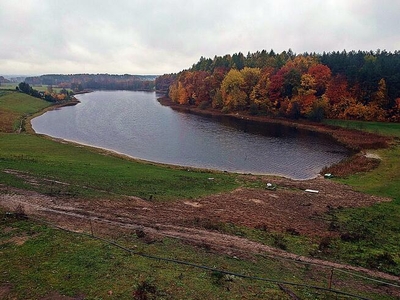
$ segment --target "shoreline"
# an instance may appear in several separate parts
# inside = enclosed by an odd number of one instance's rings
[[[386,137],[376,134],[349,129],[336,126],[328,125],[321,123],[316,123],[304,120],[291,120],[280,118],[274,118],[266,116],[255,116],[239,112],[225,114],[219,110],[211,108],[201,109],[197,107],[175,103],[168,97],[164,96],[157,99],[160,104],[171,108],[178,111],[210,117],[225,117],[254,122],[260,124],[278,124],[304,130],[325,134],[331,137],[336,141],[352,151],[358,152],[369,149],[374,149],[387,148],[392,139],[390,137]]]

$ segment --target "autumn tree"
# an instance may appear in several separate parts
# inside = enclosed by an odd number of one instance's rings
[[[243,110],[247,105],[247,96],[245,92],[241,88],[245,85],[245,81],[241,72],[235,69],[231,69],[225,77],[221,85],[221,93],[224,106],[231,110]]]
[[[270,68],[262,69],[259,80],[253,89],[250,95],[250,105],[255,105],[256,110],[262,110],[268,113],[273,113],[274,109],[273,105],[268,96],[268,93],[271,81],[270,78],[272,70]]]
[[[246,94],[248,99],[250,99],[250,95],[260,78],[261,70],[258,68],[252,68],[246,67],[240,71],[241,74],[244,80],[244,83],[241,88]]]
[[[221,68],[215,68],[212,75],[209,76],[207,80],[207,85],[208,87],[211,104],[213,108],[217,108],[221,109],[223,106],[223,102],[221,90],[221,85],[224,78],[226,74],[226,70],[227,69],[219,67]]]
[[[282,99],[282,92],[284,81],[284,76],[288,70],[285,68],[281,68],[273,75],[271,77],[268,93],[269,99],[273,102],[275,106],[278,106],[278,104]]]
[[[282,96],[285,97],[291,98],[293,95],[297,95],[301,82],[301,75],[300,71],[294,68],[290,69],[288,69],[290,70],[283,75],[284,79],[282,89]]]
[[[388,108],[389,104],[388,94],[386,82],[384,78],[382,78],[379,82],[377,92],[375,93],[373,101],[379,108],[386,109]]]
[[[314,88],[316,92],[316,96],[318,97],[322,96],[325,92],[328,84],[331,78],[331,72],[330,68],[324,65],[320,64],[315,64],[317,65],[313,65],[309,68],[307,73],[311,75],[314,79],[315,84]]]
[[[170,86],[170,96],[174,101],[185,104],[208,106],[233,110],[247,110],[251,113],[263,112],[293,118],[303,117],[319,121],[324,117],[363,120],[399,120],[397,103],[400,96],[400,52],[390,53],[383,51],[361,51],[339,52],[297,55],[290,50],[280,53],[261,51],[244,55],[240,52],[232,55],[216,56],[212,59],[202,58],[187,71],[182,71]],[[157,85],[162,86],[161,78]]]

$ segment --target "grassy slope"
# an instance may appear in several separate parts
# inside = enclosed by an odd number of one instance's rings
[[[18,85],[18,83],[4,83],[0,85],[0,93],[1,91],[2,90],[15,90]],[[48,91],[48,86],[46,85],[30,85],[33,89],[44,92]],[[63,88],[56,87],[52,87],[52,88],[54,92],[59,93],[62,89]],[[66,90],[70,91],[72,90],[68,88]]]
[[[342,127],[365,131],[384,135],[400,137],[400,123],[393,123],[371,122],[356,121],[342,120],[336,120],[330,119],[332,120],[325,120],[324,123],[331,125],[341,126]]]
[[[334,214],[332,222],[339,228],[341,232],[347,234],[347,240],[332,245],[336,254],[340,259],[365,266],[393,272],[400,275],[400,232],[399,228],[400,212],[400,144],[398,140],[400,136],[400,124],[396,123],[361,122],[332,120],[328,123],[345,127],[397,137],[390,148],[370,151],[380,156],[382,160],[377,168],[367,173],[356,174],[345,178],[335,179],[345,184],[350,185],[356,189],[363,192],[393,199],[391,202],[378,204],[371,207],[338,211]]]
[[[221,273],[131,254],[105,242],[93,239],[86,235],[75,234],[57,230],[33,221],[16,219],[6,215],[0,210],[0,270],[0,292],[2,283],[11,282],[12,291],[8,299],[39,299],[55,291],[60,294],[70,296],[84,295],[86,299],[272,299],[291,299],[288,295],[279,290],[276,284],[263,281],[247,279],[234,276],[226,276]],[[289,264],[285,261],[266,257],[254,257],[250,260],[215,254],[204,249],[191,247],[175,240],[165,239],[147,243],[133,232],[127,232],[118,236],[118,243],[138,253],[164,258],[190,262],[197,265],[206,266],[239,274],[283,281],[326,287],[326,279],[329,275],[330,269],[317,268],[310,266]],[[367,283],[362,280],[338,273],[335,276],[335,284],[349,293],[356,293],[372,299],[389,299],[370,291],[355,290],[356,287]],[[331,293],[286,285],[291,290],[302,299],[349,299]],[[135,298],[131,296],[142,288],[149,298]]]
[[[32,97],[25,94],[15,92],[5,91],[0,91],[0,132],[12,132],[18,129],[22,118],[28,115],[38,111],[50,105],[48,102],[38,99]]]
[[[30,187],[45,193],[60,194],[79,196],[124,195],[135,196],[157,200],[166,200],[174,198],[190,198],[236,188],[235,176],[226,174],[195,171],[189,171],[185,169],[178,169],[131,161],[111,155],[104,151],[102,156],[98,150],[67,144],[58,143],[52,140],[37,136],[25,134],[0,134],[1,161],[0,170],[10,169],[25,172],[34,177],[41,184]],[[3,180],[9,185],[25,188],[25,184],[14,175],[2,173]],[[64,182],[69,184],[68,186],[49,182],[44,179]]]

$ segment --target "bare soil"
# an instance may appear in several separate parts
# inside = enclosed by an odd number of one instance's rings
[[[186,199],[169,202],[154,202],[134,197],[127,197],[119,199],[82,199],[46,196],[32,191],[19,190],[6,187],[0,189],[0,205],[13,212],[22,206],[26,214],[42,218],[56,225],[70,230],[89,233],[95,229],[95,234],[101,234],[109,228],[125,230],[135,230],[142,233],[149,240],[165,237],[177,238],[186,242],[230,255],[241,256],[248,254],[265,254],[342,269],[362,272],[369,276],[400,282],[398,277],[368,269],[300,256],[240,237],[224,234],[211,229],[209,224],[228,223],[278,232],[292,231],[302,235],[319,237],[333,234],[329,229],[329,222],[324,221],[324,215],[331,209],[342,207],[359,207],[390,200],[357,192],[348,187],[320,177],[312,180],[304,181],[295,181],[283,178],[264,177],[265,183],[271,183],[276,186],[276,190],[242,188],[226,193],[221,193],[192,200]],[[306,192],[307,188],[319,193]]]

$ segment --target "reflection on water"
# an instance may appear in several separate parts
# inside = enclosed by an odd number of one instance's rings
[[[124,91],[98,91],[76,96],[82,102],[77,105],[48,112],[32,121],[33,128],[37,132],[98,147],[106,148],[138,158],[156,162],[179,165],[247,173],[274,174],[297,179],[305,179],[315,177],[323,167],[339,161],[348,155],[346,149],[327,138],[315,133],[303,131],[277,124],[262,125],[251,122],[224,117],[212,118],[178,112],[157,103],[156,93]]]

